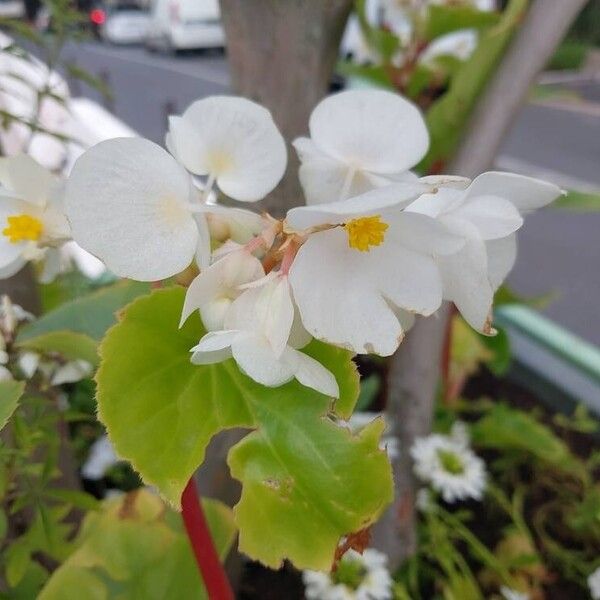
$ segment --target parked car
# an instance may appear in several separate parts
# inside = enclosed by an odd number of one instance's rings
[[[114,44],[135,44],[144,42],[147,34],[150,17],[148,12],[136,4],[120,4],[108,10],[99,31],[101,39]]]
[[[191,49],[222,48],[225,44],[225,35],[220,19],[220,12],[218,0],[153,0],[150,12],[150,18],[146,40],[147,47],[151,50],[161,49],[171,51]]]

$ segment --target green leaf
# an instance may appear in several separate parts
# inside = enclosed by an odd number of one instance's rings
[[[354,62],[342,60],[337,63],[336,72],[344,77],[354,78],[359,79],[381,88],[395,90],[387,71],[383,66],[375,65],[359,65]]]
[[[143,488],[124,496],[104,501],[100,512],[87,514],[76,543],[77,549],[54,573],[39,596],[39,600],[65,600],[123,598],[143,598],[147,600],[161,600],[167,598],[198,600],[207,598],[190,546],[183,529],[181,518],[168,509],[158,497]],[[227,556],[236,532],[230,508],[213,500],[204,500],[202,504],[216,549],[221,557]]]
[[[22,343],[48,333],[67,330],[83,334],[97,341],[101,340],[108,328],[116,322],[115,313],[137,297],[147,292],[150,287],[146,284],[129,281],[122,281],[110,286],[105,287],[84,297],[67,302],[49,312],[39,319],[21,328],[16,342]]]
[[[475,444],[483,447],[506,451],[513,451],[521,454],[526,453],[535,458],[541,463],[548,464],[563,471],[574,472],[581,471],[581,465],[573,455],[565,443],[547,427],[529,415],[519,410],[513,409],[504,404],[497,404],[486,415],[471,427],[472,438]]]
[[[469,29],[482,29],[497,24],[500,18],[500,14],[496,12],[486,11],[481,11],[473,7],[466,5],[430,5],[428,8],[425,26],[425,35],[426,39],[431,40],[435,38],[454,31]]]
[[[348,419],[358,396],[358,377],[349,352],[314,341],[304,350],[334,372],[342,395],[334,407],[331,399],[293,381],[278,388],[263,387],[241,373],[232,359],[216,365],[195,366],[190,363],[189,351],[205,333],[196,313],[181,330],[177,330],[185,289],[169,288],[139,299],[126,309],[119,324],[110,330],[101,347],[102,362],[97,376],[99,414],[119,455],[131,461],[147,483],[155,485],[172,504],[178,507],[184,485],[202,461],[210,438],[221,430],[236,426],[255,430],[230,451],[229,463],[233,476],[243,482],[242,498],[236,509],[241,549],[268,565],[276,566],[287,556],[301,568],[329,569],[340,536],[369,526],[392,498],[392,479],[386,455],[377,445],[384,423],[378,419],[355,436],[329,418],[332,410]]]
[[[476,49],[469,59],[459,69],[451,81],[448,92],[432,105],[426,115],[426,119],[431,138],[430,150],[419,166],[421,173],[437,169],[451,158],[464,133],[466,124],[475,104],[525,13],[528,4],[527,0],[511,0],[496,25],[482,32]]]
[[[512,358],[510,340],[504,328],[496,326],[497,335],[493,336],[480,336],[480,342],[491,351],[492,356],[484,362],[491,371],[494,375],[499,376],[506,374],[510,366]]]
[[[356,406],[356,411],[364,411],[368,410],[375,400],[381,388],[381,377],[376,373],[362,379],[360,383],[360,391]]]
[[[21,540],[18,540],[10,545],[7,550],[5,556],[6,565],[5,570],[6,581],[10,587],[15,587],[20,583],[28,569],[31,562],[31,554],[28,545]]]
[[[52,353],[58,353],[68,360],[84,360],[94,365],[98,365],[97,342],[85,334],[64,330],[66,331],[54,331],[23,341],[18,342],[17,346],[22,349],[31,350],[45,354]]]
[[[0,430],[3,429],[6,424],[16,409],[19,401],[25,389],[25,382],[9,381],[0,381]]]
[[[389,63],[394,55],[401,46],[401,40],[391,31],[374,26],[369,22],[366,9],[366,0],[356,0],[355,5],[355,11],[361,31],[369,47],[379,55],[384,63]]]
[[[600,211],[600,191],[596,192],[583,192],[575,190],[567,190],[567,193],[559,198],[552,206],[555,208],[567,210],[575,212],[596,212]]]

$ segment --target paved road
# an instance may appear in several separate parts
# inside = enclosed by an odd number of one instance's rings
[[[545,310],[548,315],[588,340],[600,345],[600,320],[597,315],[600,298],[600,213],[589,215],[574,214],[553,210],[548,210],[530,217],[520,237],[520,253],[518,263],[510,278],[515,289],[522,294],[542,294],[554,289],[559,297]],[[143,135],[158,142],[163,141],[167,113],[180,112],[194,99],[211,94],[227,92],[229,83],[225,58],[214,54],[192,54],[176,57],[149,54],[140,48],[117,48],[96,44],[86,44],[71,50],[76,57],[79,65],[95,73],[107,72],[109,82],[115,92],[114,112]],[[579,112],[533,105],[523,108],[503,147],[499,161],[499,167],[555,178],[559,184],[567,186],[577,184],[600,188],[600,113],[588,110]],[[600,85],[594,89],[588,85],[585,92],[588,99],[596,98],[600,92]],[[95,93],[83,87],[80,92],[95,98]]]

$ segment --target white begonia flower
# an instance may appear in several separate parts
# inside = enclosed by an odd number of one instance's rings
[[[204,325],[208,331],[223,330],[226,315],[232,303],[244,290],[240,286],[264,277],[265,273],[261,262],[245,249],[242,248],[231,252],[200,273],[192,282],[187,290],[181,320],[182,325],[195,310],[199,310]]]
[[[167,147],[188,171],[194,174],[207,177],[206,189],[210,191],[214,181],[227,196],[240,201],[252,202],[262,199],[278,184],[284,174],[287,162],[287,153],[284,140],[267,109],[245,98],[229,96],[214,96],[193,102],[181,117],[173,116],[169,118],[169,129],[166,140]]]
[[[76,161],[66,186],[66,211],[73,230],[73,237],[80,246],[103,261],[110,270],[120,276],[143,281],[161,280],[181,272],[197,257],[201,265],[207,265],[210,255],[210,240],[199,192],[194,186],[190,175],[170,154],[154,143],[140,138],[116,138],[98,144],[87,151]]]
[[[429,316],[438,309],[442,301],[442,281],[436,261],[438,256],[458,252],[465,240],[455,235],[430,217],[400,210],[424,191],[422,184],[395,184],[337,203],[295,208],[287,213],[287,226],[298,230],[317,228],[301,247],[290,269],[290,282],[303,323],[309,333],[318,339],[362,353],[374,353],[384,356],[390,355],[396,350],[413,319],[406,320],[407,311]]]
[[[430,485],[436,492],[440,493],[445,502],[452,503],[470,498],[481,501],[486,485],[486,471],[484,462],[469,448],[465,428],[453,428],[451,435],[433,434],[426,437],[416,439],[410,450],[410,454],[414,461],[414,472],[420,480]]]
[[[304,571],[302,575],[305,586],[305,595],[308,600],[391,600],[392,594],[393,581],[387,568],[387,558],[384,554],[373,549],[367,549],[361,554],[351,548],[340,560],[335,571],[328,573],[308,570]]]
[[[87,459],[83,465],[81,471],[82,476],[87,479],[94,480],[99,480],[103,478],[108,470],[113,466],[118,463],[120,459],[118,458],[110,441],[106,435],[104,435],[96,440],[91,447]]]
[[[304,385],[336,399],[339,395],[339,388],[334,376],[316,360],[299,351],[309,340],[296,317],[287,276],[274,273],[265,278],[262,284],[250,287],[231,304],[225,318],[223,331],[208,332],[192,350],[192,364],[211,364],[233,357],[241,371],[260,384],[270,387],[277,387],[295,378]]]
[[[501,586],[500,591],[502,595],[505,600],[530,600],[530,595],[505,586]]]
[[[429,145],[429,136],[425,122],[417,107],[397,94],[380,90],[350,90],[333,95],[322,100],[312,112],[309,124],[311,138],[299,138],[293,141],[301,162],[299,176],[308,204],[330,203],[352,197],[375,188],[387,185],[396,181],[417,179],[409,170],[424,157]]]
[[[491,311],[494,293],[507,276],[516,259],[516,239],[514,234],[522,225],[524,215],[555,200],[561,193],[561,189],[551,183],[515,174],[496,172],[488,172],[479,176],[471,183],[465,178],[441,176],[424,177],[421,181],[440,186],[436,194],[425,194],[407,207],[406,211],[427,215],[435,219],[455,235],[463,236],[465,243],[461,250],[454,254],[440,257],[439,261],[444,287],[444,298],[453,302],[467,322],[476,329],[488,334],[493,332],[491,326]]]
[[[6,350],[6,342],[3,334],[1,330],[0,331],[0,365],[6,365],[8,362],[9,358],[8,354]]]
[[[47,250],[58,246],[70,238],[70,229],[62,208],[62,189],[59,183],[50,172],[26,155],[0,159],[0,278],[10,277],[20,270],[28,260],[42,260]]]
[[[56,386],[62,385],[68,383],[75,383],[91,376],[93,372],[93,365],[86,361],[82,360],[77,360],[73,361],[69,361],[63,365],[59,365],[55,370],[50,381],[51,385]]]
[[[590,593],[593,600],[600,600],[600,566],[588,576],[587,581]]]
[[[19,355],[17,362],[19,368],[25,377],[27,379],[31,379],[34,375],[38,368],[40,364],[41,359],[40,355],[34,352],[27,351]]]
[[[452,32],[434,39],[427,47],[419,57],[419,62],[429,65],[434,65],[436,60],[440,57],[445,56],[451,56],[463,61],[467,60],[471,55],[477,46],[478,40],[478,34],[476,30],[472,29],[466,29]]]
[[[265,227],[266,223],[262,215],[248,210],[243,209],[226,207],[215,205],[207,205],[207,211],[205,214],[211,239],[215,242],[223,243],[230,240],[242,245],[245,244],[255,237],[260,234]]]

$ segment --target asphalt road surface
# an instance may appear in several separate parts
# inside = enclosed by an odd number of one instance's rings
[[[539,295],[552,291],[556,293],[555,299],[543,312],[590,342],[600,345],[600,320],[597,316],[600,299],[600,214],[575,214],[550,208],[530,217],[520,235],[520,250],[518,262],[509,280],[516,291],[524,295]],[[208,95],[229,92],[229,80],[225,58],[219,53],[193,53],[175,57],[148,53],[143,48],[120,48],[94,43],[86,43],[70,50],[80,66],[96,74],[103,74],[114,91],[114,103],[111,107],[115,114],[144,136],[162,144],[164,136],[167,115],[180,112],[195,99]],[[600,104],[593,104],[600,96],[600,83],[585,84],[585,94],[588,104],[582,109],[568,109],[528,104],[522,111],[509,134],[498,159],[498,167],[555,180],[558,184],[569,187],[600,188]],[[73,92],[98,99],[97,93],[82,85]]]

